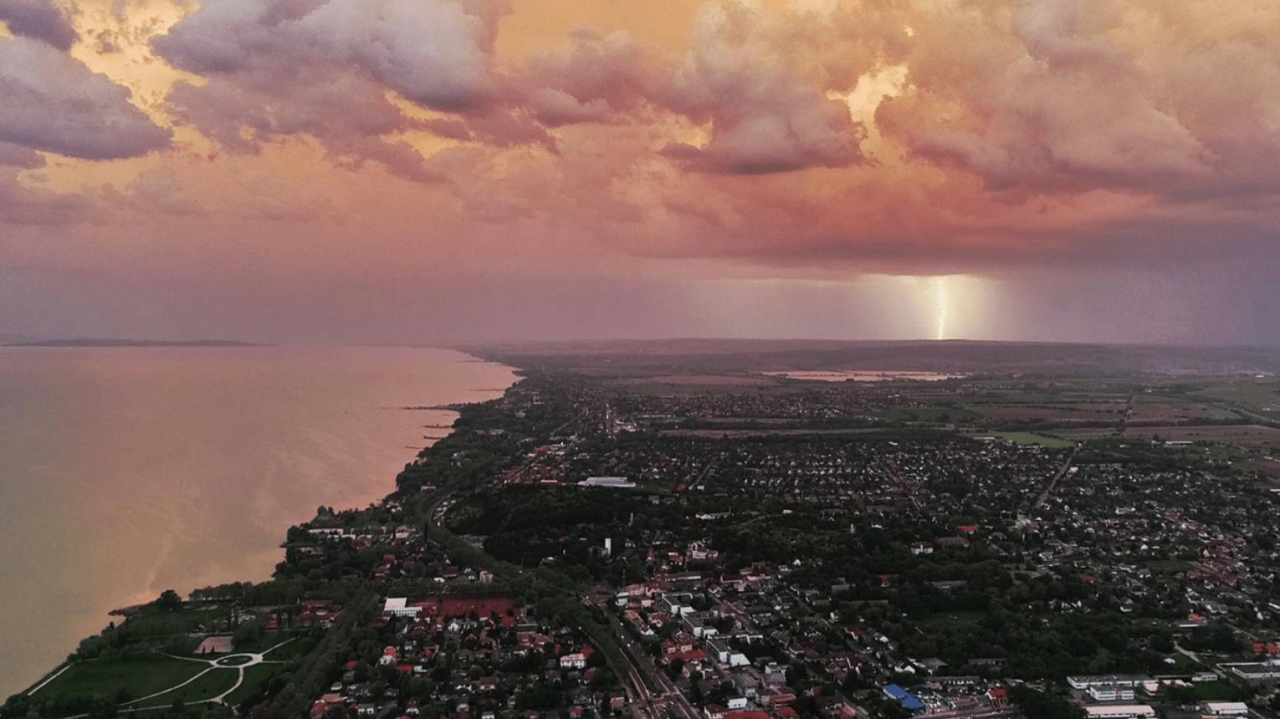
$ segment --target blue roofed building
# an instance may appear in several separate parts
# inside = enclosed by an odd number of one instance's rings
[[[898,685],[893,684],[883,686],[883,692],[890,698],[898,702],[901,706],[909,711],[913,714],[922,714],[926,709],[925,705],[916,697],[909,692]]]

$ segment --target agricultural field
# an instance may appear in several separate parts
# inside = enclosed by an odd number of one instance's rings
[[[1233,411],[1212,405],[1190,400],[1158,395],[1140,395],[1135,398],[1132,412],[1129,418],[1129,424],[1153,424],[1157,423],[1174,424],[1189,422],[1226,421],[1241,419],[1240,415]]]
[[[1029,432],[997,432],[990,435],[1004,441],[1020,445],[1032,445],[1053,448],[1067,448],[1075,446],[1075,442],[1065,439]]]
[[[1196,389],[1189,394],[1214,402],[1218,402],[1268,416],[1274,415],[1280,421],[1280,383],[1274,378],[1243,380],[1211,385]]]
[[[978,414],[968,409],[958,407],[938,406],[905,406],[897,408],[875,412],[874,416],[891,422],[917,422],[943,424],[956,424],[970,422],[978,418]]]
[[[1125,438],[1152,439],[1158,438],[1162,441],[1227,443],[1276,449],[1280,449],[1280,429],[1255,425],[1194,426],[1180,425],[1174,426],[1129,427],[1124,434]]]
[[[978,405],[970,404],[965,406],[981,415],[983,419],[992,424],[1019,422],[1041,422],[1057,424],[1084,423],[1112,423],[1117,424],[1123,420],[1128,407],[1127,402],[1116,400],[1106,401],[1063,403],[994,403]]]
[[[1079,442],[1112,438],[1116,437],[1120,427],[1056,428],[1052,431],[1054,435],[1065,439]]]

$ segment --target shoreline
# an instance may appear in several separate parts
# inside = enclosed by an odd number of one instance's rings
[[[449,414],[424,426],[407,421],[405,431],[434,430],[439,433],[419,434],[423,444],[403,445],[403,451],[413,452],[387,477],[378,472],[376,486],[371,486],[367,498],[342,500],[343,507],[357,510],[384,501],[396,493],[395,479],[404,466],[418,462],[429,449],[456,432],[456,422],[463,408],[500,398],[521,379],[516,368],[454,349],[437,350],[462,356],[454,361],[458,363],[491,365],[510,373],[510,381],[505,388],[490,387],[478,390],[468,387],[457,387],[457,394],[484,392],[485,396],[471,400],[417,407],[384,407],[384,409],[411,409]],[[273,530],[277,541],[252,552],[253,557],[271,556],[271,566],[261,575],[246,566],[243,570],[234,570],[221,578],[213,577],[174,584],[173,588],[184,597],[201,588],[222,583],[241,582],[256,584],[272,581],[276,565],[285,558],[281,539],[290,527],[307,521],[305,506],[291,519]],[[146,590],[140,590],[122,599],[117,608],[105,610],[100,617],[107,620],[90,633],[80,635],[66,651],[62,660],[30,681],[0,696],[0,704],[10,696],[31,695],[61,673],[78,662],[67,661],[84,640],[98,635],[117,620],[120,607],[136,604]],[[227,563],[236,557],[218,557],[215,565]],[[68,623],[75,618],[67,617]]]

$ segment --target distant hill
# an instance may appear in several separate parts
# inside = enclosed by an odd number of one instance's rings
[[[77,339],[26,341],[4,343],[3,346],[12,347],[59,347],[80,348],[113,347],[139,348],[144,347],[249,347],[264,346],[259,344],[232,340],[200,340],[178,341],[85,338]]]

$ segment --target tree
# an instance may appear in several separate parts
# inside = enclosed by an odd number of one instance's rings
[[[163,591],[155,603],[157,607],[165,611],[172,612],[181,609],[183,602],[181,597],[175,590],[168,589]]]
[[[1062,696],[1046,694],[1026,686],[1017,686],[1012,689],[1011,696],[1012,702],[1021,709],[1026,716],[1038,719],[1079,719],[1084,716],[1084,712],[1076,705]]]

